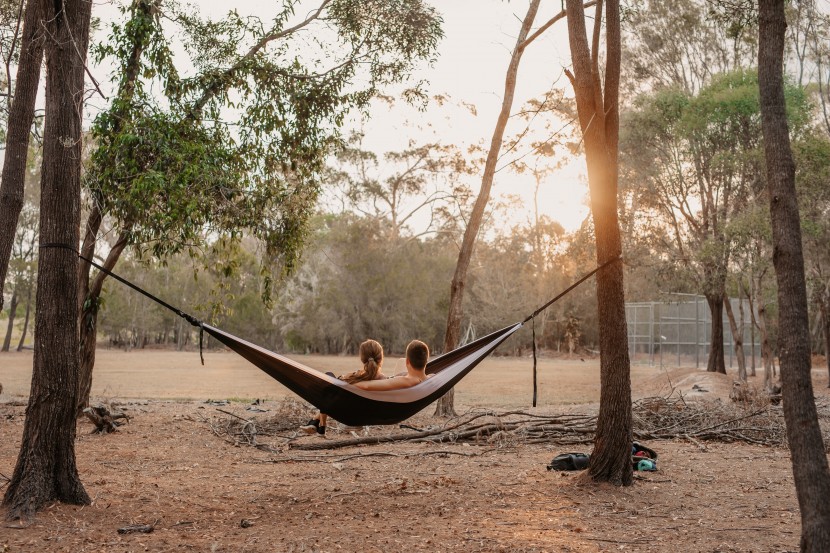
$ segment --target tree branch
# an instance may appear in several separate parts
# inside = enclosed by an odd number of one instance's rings
[[[562,10],[538,29],[519,45],[520,50],[524,49],[532,42],[558,21],[566,17],[566,10]],[[583,5],[584,9],[593,6],[598,2],[595,0],[591,0]]]

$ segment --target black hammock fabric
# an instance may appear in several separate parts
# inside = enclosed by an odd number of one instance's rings
[[[492,333],[429,361],[425,372],[434,376],[413,387],[389,391],[366,391],[237,337],[205,323],[173,306],[81,254],[74,247],[59,243],[43,243],[40,248],[59,248],[74,252],[78,257],[129,287],[177,314],[193,325],[208,333],[323,412],[345,424],[355,426],[396,424],[412,416],[443,395],[504,341],[537,315],[600,270],[622,258],[618,256],[611,258],[583,276],[520,322]],[[534,330],[534,407],[536,403],[536,363]]]
[[[523,323],[516,323],[430,360],[425,371],[432,376],[418,385],[405,389],[386,391],[367,391],[354,386],[206,324],[201,324],[204,330],[308,402],[340,422],[352,426],[396,424],[412,416],[442,396],[505,340],[522,327]]]

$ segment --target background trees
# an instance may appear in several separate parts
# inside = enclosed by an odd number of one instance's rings
[[[658,232],[662,239],[661,250],[672,253],[676,263],[692,273],[700,286],[696,291],[706,296],[713,320],[708,371],[725,372],[723,352],[723,308],[728,274],[735,244],[729,229],[731,222],[755,203],[764,192],[759,153],[760,135],[757,77],[753,71],[740,70],[714,77],[694,95],[676,88],[665,89],[638,98],[632,111],[627,114],[623,143],[626,162],[630,164],[626,177],[640,184],[640,207],[653,210],[663,221]],[[788,90],[789,115],[796,133],[800,133],[810,115],[804,93],[791,86]]]
[[[209,21],[162,3],[137,0],[126,10],[127,22],[114,27],[111,43],[99,52],[114,57],[120,65],[119,91],[109,109],[98,117],[92,131],[97,142],[87,183],[91,202],[82,251],[89,258],[95,253],[104,219],[111,219],[116,234],[103,265],[112,270],[125,247],[160,259],[179,251],[213,247],[215,258],[238,251],[235,246],[245,235],[260,245],[261,296],[269,302],[274,282],[295,266],[318,195],[323,159],[339,138],[339,127],[350,110],[362,108],[386,85],[404,80],[415,64],[430,58],[441,35],[439,17],[422,2],[326,0],[295,26],[288,23],[298,2],[287,2],[271,23],[232,14],[219,21]],[[90,274],[89,264],[82,264],[80,321],[82,357],[81,405],[87,403],[94,361],[96,319],[104,273]],[[177,23],[195,74],[185,77],[176,66],[161,19],[164,14]],[[229,278],[238,261],[226,256],[222,273]],[[152,83],[159,83],[166,97],[161,101],[151,93]],[[319,34],[311,49],[303,37],[309,32]],[[219,237],[209,245],[204,238],[209,235]]]

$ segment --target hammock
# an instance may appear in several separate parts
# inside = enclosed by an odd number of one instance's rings
[[[443,395],[476,366],[501,343],[522,327],[524,323],[518,323],[499,330],[443,355],[432,358],[427,364],[426,372],[433,376],[410,388],[386,391],[370,391],[362,389],[234,336],[219,329],[206,324],[201,325],[204,330],[302,398],[341,423],[352,426],[396,424],[412,416]]]
[[[592,270],[523,320],[430,360],[425,371],[433,376],[413,387],[388,391],[368,391],[354,386],[202,322],[80,254],[77,250],[66,244],[40,244],[40,248],[55,247],[73,251],[82,259],[112,277],[177,314],[200,329],[200,357],[202,350],[202,333],[206,332],[243,357],[296,394],[336,420],[351,426],[396,424],[412,416],[443,395],[476,366],[498,346],[538,314],[598,271],[621,258],[615,257]],[[535,403],[535,379],[536,363],[534,330],[534,407]]]

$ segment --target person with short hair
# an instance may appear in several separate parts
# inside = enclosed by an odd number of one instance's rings
[[[359,345],[359,356],[360,360],[363,364],[363,368],[347,374],[335,377],[351,384],[356,384],[361,382],[388,379],[381,369],[384,357],[383,348],[379,342],[371,339],[368,339]],[[305,425],[299,428],[307,434],[317,434],[323,438],[325,435],[328,416],[324,413],[320,412]],[[326,373],[332,376],[336,376],[332,373]]]
[[[406,372],[384,380],[366,380],[355,383],[356,387],[366,390],[383,391],[402,389],[414,386],[422,382],[431,376],[426,374],[425,371],[429,355],[429,348],[424,342],[417,340],[413,340],[408,345],[406,351]]]

